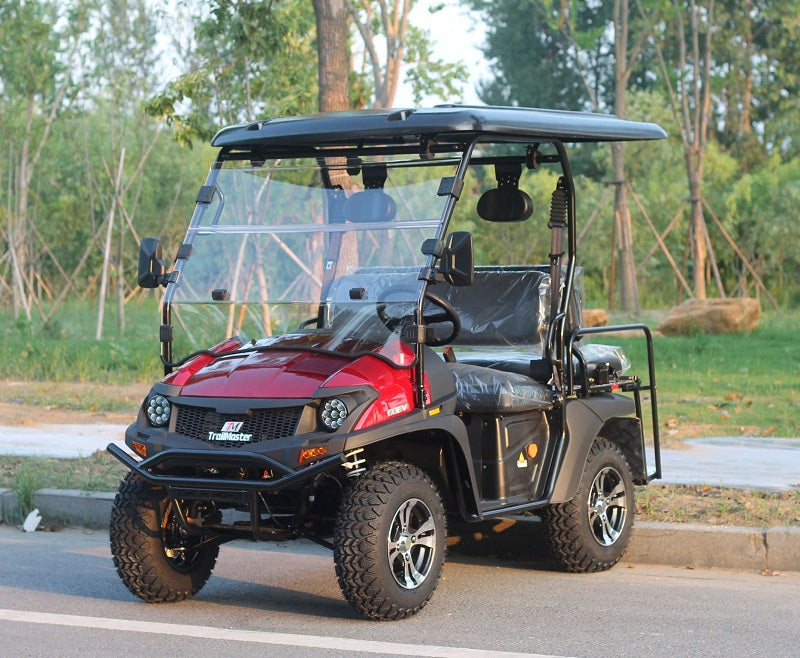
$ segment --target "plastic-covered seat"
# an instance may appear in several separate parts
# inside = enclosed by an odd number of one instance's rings
[[[455,380],[457,398],[456,410],[469,413],[487,413],[510,412],[548,409],[552,408],[552,393],[547,387],[525,375],[462,363],[449,363],[448,367]]]
[[[499,350],[494,352],[472,351],[459,352],[457,356],[459,362],[528,376],[540,381],[548,381],[553,372],[550,364],[539,351],[533,350],[529,352]],[[601,344],[587,344],[576,348],[582,356],[586,363],[587,375],[591,377],[598,366],[608,365],[610,371],[623,375],[630,367],[630,362],[628,358],[620,347]],[[573,364],[577,371],[578,365],[576,358]]]

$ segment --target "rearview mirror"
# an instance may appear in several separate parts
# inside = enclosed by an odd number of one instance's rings
[[[138,285],[142,288],[155,288],[161,285],[166,285],[167,281],[167,277],[165,273],[166,266],[162,258],[162,248],[160,239],[152,237],[142,238],[139,249],[138,280]]]
[[[445,281],[455,286],[466,286],[473,284],[474,274],[474,261],[473,238],[471,233],[464,231],[450,233],[446,238],[439,269]]]

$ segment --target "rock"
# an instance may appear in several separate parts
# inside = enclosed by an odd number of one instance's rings
[[[589,327],[608,326],[608,315],[606,309],[584,309],[582,313],[583,319],[583,327]]]
[[[761,312],[759,301],[752,298],[730,298],[726,299],[688,300],[670,310],[657,328],[666,335],[686,334],[698,331],[711,334],[749,332],[757,327]]]

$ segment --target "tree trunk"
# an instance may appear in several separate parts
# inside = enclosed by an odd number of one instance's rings
[[[30,248],[28,236],[28,202],[33,168],[29,160],[29,140],[27,135],[23,142],[19,164],[16,168],[15,193],[16,199],[15,217],[9,222],[9,249],[12,261],[12,278],[13,306],[14,318],[19,317],[20,313],[24,312],[27,319],[31,320],[31,313],[27,272],[29,265],[29,254]]]
[[[351,17],[361,35],[373,75],[374,97],[373,106],[379,108],[388,108],[393,106],[402,71],[408,28],[408,15],[412,6],[411,0],[396,0],[392,3],[383,2],[379,3],[377,15],[373,13],[372,0],[347,0],[346,4]],[[376,46],[375,39],[380,33],[381,28],[385,39],[385,49]],[[374,30],[377,23],[381,26],[378,31]],[[363,10],[363,14],[359,15],[359,7]],[[385,64],[380,63],[385,55]]]
[[[670,84],[668,71],[661,47],[656,43],[656,50],[667,87],[673,111],[681,132],[691,205],[689,239],[693,264],[694,296],[699,299],[707,299],[706,280],[706,271],[708,264],[707,231],[703,214],[702,184],[708,139],[711,99],[712,28],[714,17],[714,0],[709,0],[706,7],[698,7],[696,0],[690,0],[686,16],[675,2],[675,29],[677,33],[678,54],[676,68],[679,74],[675,92]],[[688,35],[684,19],[688,19]]]
[[[96,340],[102,340],[104,314],[109,270],[111,254],[111,242],[114,224],[114,219],[121,188],[121,183],[125,154],[125,147],[121,148],[119,166],[114,183],[113,193],[111,205],[109,213],[106,237],[104,249],[104,256],[99,295],[99,302],[98,317],[96,331]]]
[[[348,42],[349,33],[348,12],[345,0],[313,0],[317,30],[319,96],[319,112],[345,110],[349,109],[349,82],[350,62]],[[358,252],[355,236],[352,232],[344,233],[339,253],[339,267],[353,266],[358,266]],[[334,168],[329,171],[331,185],[339,185],[344,189],[350,189],[354,184],[344,168]],[[344,164],[344,158],[327,158],[326,162],[331,165]],[[316,261],[315,266],[319,268],[317,274],[321,274],[321,261]]]
[[[323,112],[349,109],[349,78],[348,15],[345,0],[313,0],[317,31],[319,102],[319,110]]]
[[[640,308],[639,303],[635,261],[633,251],[633,240],[630,213],[628,206],[623,143],[614,141],[611,146],[615,188],[614,219],[617,229],[620,272],[620,300],[622,309],[629,312],[639,312]],[[615,55],[615,93],[614,112],[617,117],[624,118],[626,111],[626,92],[627,82],[630,74],[628,66],[628,0],[615,0],[614,11]]]
[[[693,272],[694,294],[696,298],[702,300],[707,298],[706,279],[706,271],[708,263],[708,256],[705,238],[706,228],[702,205],[702,187],[696,171],[694,176],[690,175],[690,200],[691,204],[690,219],[691,253],[693,264]]]

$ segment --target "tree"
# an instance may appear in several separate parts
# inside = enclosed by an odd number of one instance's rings
[[[250,121],[267,116],[306,113],[312,110],[316,95],[314,45],[314,18],[311,5],[299,2],[276,3],[272,0],[210,0],[210,15],[202,19],[196,16],[195,47],[189,58],[187,70],[146,103],[146,111],[173,126],[175,139],[189,146],[195,140],[208,141],[219,128],[234,123]]]
[[[106,298],[113,267],[116,283],[118,321],[119,329],[124,330],[126,235],[130,232],[138,239],[134,224],[141,188],[143,170],[161,133],[151,119],[139,111],[139,107],[153,91],[150,81],[156,77],[156,48],[157,26],[148,4],[142,0],[118,0],[98,6],[96,16],[97,23],[102,26],[92,44],[95,101],[109,107],[107,158],[101,158],[100,180],[93,180],[93,167],[87,167],[90,177],[89,184],[95,186],[104,211],[106,226],[99,294],[96,339],[102,339]],[[117,238],[113,255],[112,245],[115,229]],[[128,176],[124,175],[128,163]]]
[[[747,171],[766,162],[770,152],[775,151],[786,157],[800,150],[797,127],[797,117],[800,112],[800,62],[795,55],[800,24],[800,2],[793,0],[778,2],[771,0],[723,0],[717,4],[718,36],[715,40],[715,70],[716,86],[713,106],[715,135],[724,148],[732,152]]]
[[[319,92],[318,105],[321,112],[350,109],[350,70],[348,8],[345,0],[313,0],[317,32],[318,82]]]
[[[371,71],[373,97],[372,107],[392,108],[403,70],[411,85],[415,103],[420,103],[425,96],[432,95],[446,98],[461,95],[461,82],[466,76],[466,68],[461,63],[449,63],[433,57],[429,32],[409,23],[409,13],[415,4],[414,0],[396,0],[392,3],[382,0],[345,0],[347,9],[364,45],[364,63]]]
[[[631,20],[628,0],[614,0],[613,13],[609,13],[609,3],[567,1],[552,3],[530,0],[505,0],[499,3],[488,3],[482,0],[469,0],[471,5],[482,9],[491,25],[487,53],[496,60],[500,74],[497,80],[484,87],[486,101],[570,109],[582,107],[596,111],[613,107],[614,115],[625,118],[627,89],[645,42],[647,27]],[[614,225],[620,268],[621,307],[626,310],[638,312],[639,306],[633,247],[633,236],[628,206],[623,143],[612,143],[612,181],[615,190]],[[629,53],[629,33],[633,24],[638,35]]]
[[[33,300],[32,237],[30,206],[33,179],[55,122],[73,88],[72,67],[81,42],[81,36],[86,27],[87,11],[81,3],[76,3],[60,16],[56,2],[13,2],[0,4],[0,40],[5,45],[0,52],[0,81],[2,96],[3,152],[7,153],[6,187],[8,191],[6,212],[7,216],[6,242],[11,268],[13,311],[16,318],[21,312],[30,320]]]
[[[694,296],[699,299],[707,299],[706,287],[709,237],[703,211],[703,180],[709,136],[709,122],[711,118],[712,80],[712,37],[715,27],[714,0],[709,0],[707,7],[698,7],[696,0],[689,0],[688,7],[675,0],[664,16],[657,37],[654,41],[671,104],[680,129],[690,197],[690,239],[693,268]],[[665,53],[664,43],[676,45],[670,52],[673,58],[668,63]],[[640,3],[640,12],[645,13]]]
[[[589,108],[592,104],[583,81],[569,53],[570,44],[561,28],[558,14],[554,17],[537,2],[530,0],[465,0],[466,5],[479,12],[488,32],[484,53],[493,66],[493,77],[481,84],[479,91],[480,98],[490,104],[572,109]]]

